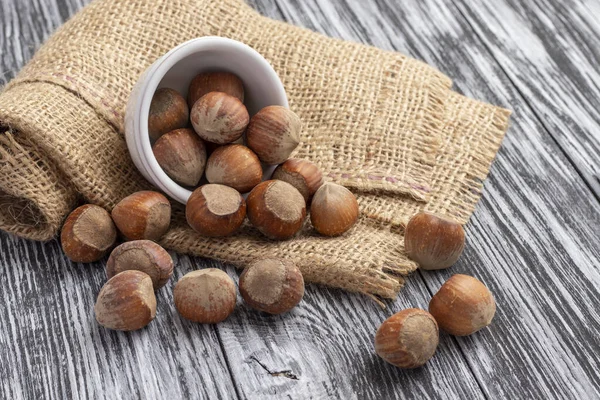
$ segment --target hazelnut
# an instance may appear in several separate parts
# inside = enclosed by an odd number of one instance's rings
[[[244,102],[244,91],[243,82],[234,74],[227,72],[211,72],[207,73],[202,73],[196,76],[192,81],[189,88],[188,97],[188,104],[191,109],[196,102],[196,101],[206,94],[212,92],[222,92],[237,98],[242,102]]]
[[[208,184],[200,187],[193,192],[186,205],[186,218],[189,224],[195,231],[204,236],[215,237],[228,236],[237,230],[242,224],[246,215],[246,202],[238,191],[230,187],[218,184]]]
[[[410,308],[399,312],[384,321],[377,331],[375,338],[375,349],[377,354],[388,363],[401,368],[414,368],[422,366],[435,354],[439,341],[439,334],[438,325],[432,315],[422,309]]]
[[[189,129],[179,129],[165,134],[156,141],[152,149],[155,157],[159,165],[169,177],[179,184],[187,186],[197,186],[203,175],[207,157],[206,154],[206,149],[203,142],[193,130]]]
[[[159,137],[168,132],[178,129],[187,127],[189,117],[189,110],[185,99],[175,90],[166,88],[156,90],[151,102],[149,113],[148,129],[150,138],[152,142],[156,141]]]
[[[349,230],[357,221],[359,213],[357,200],[353,193],[346,188],[340,185],[332,183],[326,183],[318,189],[313,198],[310,211],[311,221],[315,229],[321,234],[327,236],[337,236],[342,234]]]
[[[99,324],[109,329],[127,331],[131,331],[143,328],[155,318],[156,312],[156,299],[151,278],[146,273],[135,270],[128,270],[115,275],[104,285],[99,294],[94,308],[96,319]]]
[[[248,146],[255,152],[262,161],[268,164],[278,164],[287,160],[299,143],[302,124],[300,118],[294,113],[285,107],[279,106],[271,106],[264,108],[251,118],[246,134]]]
[[[208,156],[212,155],[213,152],[218,148],[228,145],[228,144],[223,145],[210,142],[206,141],[207,142],[204,142]],[[245,145],[244,142],[243,137],[240,137],[239,139],[231,143],[232,144],[236,144]]]
[[[114,249],[108,259],[106,267],[107,276],[109,279],[118,274],[124,271],[131,270],[137,270],[146,273],[152,280],[153,286],[156,291],[167,283],[171,276],[173,271],[173,260],[167,251],[159,245],[149,240],[137,240],[124,243]]]
[[[218,144],[224,144],[233,142],[239,139],[243,134],[249,122],[249,115],[247,110],[243,103],[237,98],[221,92],[210,92],[199,99],[192,108],[191,113],[191,121],[195,131],[203,139]]]
[[[226,273],[221,270],[213,268],[209,268],[191,272],[187,274],[178,281],[174,289],[174,301],[177,309],[181,316],[189,320],[196,322],[212,324],[218,323],[224,320],[234,311],[236,303],[236,291],[234,282]]]
[[[496,308],[496,303],[490,291],[484,284],[474,277],[460,274],[456,274],[446,281],[439,290],[432,298],[429,304],[429,311],[434,317],[441,328],[452,335],[465,336],[476,332],[490,324],[495,314]]]
[[[306,213],[306,209],[304,199],[298,190],[288,183],[283,181],[275,180],[270,180],[261,183],[254,188],[250,193],[247,199],[247,208],[248,217],[252,225],[266,236],[272,239],[284,240],[292,237],[302,228]]]
[[[210,183],[221,184],[231,187],[242,193],[248,192],[262,181],[263,170],[259,159],[250,149],[242,145],[235,144],[220,147],[215,150],[208,159],[206,169],[206,178]]]
[[[127,240],[135,240],[146,239],[156,241],[162,237],[169,230],[171,215],[171,207],[169,202],[165,196],[157,192],[147,191],[140,191],[128,196],[119,202],[112,210],[112,217],[117,227]]]
[[[437,270],[447,268],[454,264],[463,252],[465,241],[465,235],[462,226],[458,223],[446,217],[434,215],[429,213],[421,212],[412,217],[406,226],[404,239],[405,243],[405,249],[409,257],[418,263],[421,268],[427,270]]]
[[[293,262],[286,260],[271,258],[257,260],[248,265],[241,274],[239,282],[240,292],[245,302],[251,307],[258,310],[272,314],[280,314],[288,311],[295,307],[302,299],[304,294],[304,282],[303,277],[300,271]]]
[[[117,235],[117,231],[109,213],[99,206],[87,204],[77,208],[68,216],[62,229],[61,236],[61,242],[63,250],[69,259],[75,262],[79,262],[88,263],[97,261],[105,255],[108,249],[114,245]]]
[[[322,173],[318,167],[313,163],[307,160],[299,159],[289,159],[279,166],[274,172],[272,178],[273,179],[281,180],[289,183],[297,189],[302,195],[307,203],[308,204],[317,190],[324,184]]]

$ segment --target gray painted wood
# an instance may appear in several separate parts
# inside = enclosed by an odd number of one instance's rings
[[[448,272],[414,274],[398,298],[384,311],[366,298],[320,287],[309,287],[303,304],[288,315],[273,318],[250,310],[241,303],[232,317],[216,327],[199,326],[179,319],[171,303],[172,282],[160,291],[158,317],[146,330],[129,334],[106,331],[95,324],[92,310],[95,297],[104,280],[103,263],[76,266],[66,261],[56,243],[29,243],[0,233],[0,320],[0,383],[2,398],[40,397],[249,398],[560,398],[585,398],[599,396],[598,358],[600,319],[593,305],[598,303],[600,205],[575,169],[590,159],[577,160],[558,139],[557,127],[540,122],[541,111],[511,79],[455,5],[443,0],[409,1],[307,0],[302,2],[279,0],[254,0],[250,3],[263,13],[329,34],[407,53],[431,63],[454,78],[459,91],[515,109],[513,125],[486,185],[485,195],[467,229],[469,242],[464,258]],[[410,306],[426,308],[429,297],[452,272],[474,274],[490,286],[498,301],[498,314],[491,328],[465,339],[442,335],[438,354],[424,369],[399,371],[373,356],[372,339],[377,326],[390,314]],[[49,32],[79,8],[84,0],[0,0],[0,73],[6,82],[30,57]],[[191,269],[219,265],[211,261],[179,256],[175,280]],[[569,140],[586,145],[585,135],[575,135]],[[228,273],[237,281],[237,273],[229,266]]]
[[[600,199],[600,75],[597,68],[600,63],[600,7],[597,1],[568,0],[564,1],[545,0],[522,1],[518,0],[502,0],[491,2],[474,2],[454,1],[456,6],[482,40],[522,95],[595,193]]]

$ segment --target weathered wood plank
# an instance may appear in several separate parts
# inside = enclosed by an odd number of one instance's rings
[[[0,318],[2,322],[0,330],[0,399],[38,398],[96,398],[101,399],[130,398],[210,398],[221,399],[237,397],[214,327],[188,323],[179,317],[172,303],[172,282],[157,293],[157,317],[145,330],[129,333],[109,331],[96,324],[93,308],[97,294],[106,280],[104,262],[85,265],[71,263],[63,256],[59,245],[56,241],[45,244],[29,242],[0,234]],[[189,269],[189,259],[178,260],[179,268],[174,277],[180,277],[179,271]]]
[[[374,354],[373,339],[378,326],[393,313],[409,307],[426,307],[430,296],[422,281],[417,277],[409,281],[397,300],[386,311],[362,296],[310,285],[302,303],[291,312],[281,316],[271,316],[251,310],[241,302],[236,312],[226,321],[218,326],[218,332],[229,361],[229,365],[242,398],[278,399],[285,398],[395,399],[446,398],[484,398],[452,337],[443,336],[436,355],[424,368],[413,370],[400,370],[382,361]],[[227,270],[236,281],[238,274],[232,267]]]
[[[591,188],[600,199],[600,120],[598,113],[600,106],[600,75],[597,70],[600,63],[600,24],[598,20],[600,9],[599,2],[574,0],[559,1],[551,0],[535,0],[531,1],[505,0],[490,2],[470,2],[454,0],[455,4],[515,85],[551,135],[556,140]]]

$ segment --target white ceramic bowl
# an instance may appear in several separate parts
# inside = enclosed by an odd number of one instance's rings
[[[161,168],[154,157],[148,131],[149,110],[152,98],[156,90],[164,87],[173,88],[186,97],[189,85],[194,77],[201,72],[226,71],[236,74],[243,81],[245,89],[245,103],[251,116],[268,105],[279,105],[288,107],[287,97],[282,83],[270,64],[256,51],[243,43],[220,37],[202,37],[181,44],[160,58],[143,73],[134,87],[128,102],[125,117],[125,135],[128,148],[135,165],[145,178],[173,199],[185,204],[192,192],[173,181]],[[272,174],[275,166],[266,166],[264,170],[264,179],[268,179]]]

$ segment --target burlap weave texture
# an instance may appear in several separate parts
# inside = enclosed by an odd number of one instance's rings
[[[308,225],[295,240],[279,243],[265,240],[248,226],[230,239],[208,239],[197,236],[183,222],[179,208],[173,228],[162,241],[170,249],[221,259],[242,265],[259,255],[281,255],[297,261],[307,281],[392,298],[401,286],[403,276],[417,267],[403,255],[402,225],[416,210],[424,208],[450,214],[466,223],[479,197],[479,190],[506,129],[508,114],[503,110],[450,93],[450,80],[431,67],[403,55],[325,37],[303,29],[262,17],[239,0],[212,1],[206,0],[96,0],[62,27],[0,95],[0,182],[0,228],[36,240],[50,239],[79,198],[109,208],[130,192],[151,187],[132,166],[122,135],[125,104],[136,79],[153,61],[179,43],[198,36],[219,35],[245,42],[263,54],[282,78],[293,110],[299,114],[305,123],[303,143],[295,155],[316,161],[330,179],[352,188],[358,194],[362,216],[356,227],[342,238],[326,239],[316,236]]]

